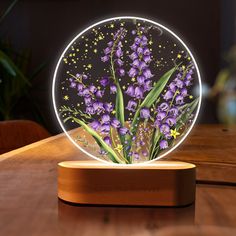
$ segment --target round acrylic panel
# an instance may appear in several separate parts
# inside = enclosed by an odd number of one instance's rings
[[[136,17],[119,17],[105,20],[92,25],[77,35],[65,49],[59,60],[54,74],[53,85],[53,96],[54,108],[61,127],[73,143],[81,150],[93,158],[111,163],[128,164],[137,164],[160,159],[175,149],[186,137],[192,128],[199,112],[201,100],[201,81],[199,71],[195,59],[183,41],[169,29],[153,21]]]

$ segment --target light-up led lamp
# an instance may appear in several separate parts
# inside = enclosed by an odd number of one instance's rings
[[[179,37],[166,27],[151,20],[138,17],[117,17],[101,21],[87,28],[77,35],[68,45],[62,54],[58,62],[54,73],[52,94],[54,107],[57,118],[63,130],[74,145],[89,156],[99,161],[78,161],[58,163],[58,197],[64,200],[75,203],[92,204],[156,205],[167,206],[175,206],[186,205],[194,202],[195,194],[195,166],[189,163],[168,161],[156,161],[170,153],[183,142],[193,127],[199,112],[201,101],[201,80],[198,67],[192,54],[186,45]]]

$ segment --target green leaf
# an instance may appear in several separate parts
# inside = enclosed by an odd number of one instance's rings
[[[15,64],[4,52],[0,50],[0,64],[2,64],[2,66],[6,69],[8,73],[14,77],[19,76],[26,84],[30,85],[29,81],[28,80],[24,75],[18,68]]]
[[[155,129],[154,133],[153,134],[151,143],[152,143],[149,153],[149,160],[152,160],[154,157],[153,158],[155,150],[158,145],[159,140],[161,136],[161,134],[159,130],[160,129]]]
[[[178,131],[189,119],[190,115],[193,113],[197,106],[199,101],[199,98],[196,98],[196,99],[192,101],[193,102],[187,104],[184,108],[184,110],[182,114],[177,118],[176,130]]]
[[[18,1],[19,0],[16,0],[12,1],[12,2],[5,11],[1,14],[0,19],[0,25],[2,22],[5,18],[11,11]]]
[[[115,106],[116,114],[116,118],[120,121],[122,126],[124,126],[125,121],[124,116],[124,106],[123,95],[122,91],[118,82],[116,82],[117,91],[116,98],[116,108]]]
[[[90,134],[91,134],[101,148],[103,148],[108,154],[111,157],[118,163],[122,164],[126,164],[126,162],[120,159],[112,148],[109,146],[107,144],[99,135],[99,134],[82,121],[81,120],[74,117],[71,117],[75,122],[79,124]]]

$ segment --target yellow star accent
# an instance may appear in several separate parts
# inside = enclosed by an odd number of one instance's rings
[[[114,24],[111,24],[110,27],[113,28],[114,28]]]
[[[173,131],[171,128],[171,136],[174,137],[175,140],[177,136],[181,134],[180,133],[176,131],[176,127]]]
[[[184,70],[186,68],[183,64],[182,69]]]
[[[180,60],[181,56],[180,53],[179,55],[178,53],[177,58],[179,58]]]
[[[125,91],[126,87],[126,86],[122,86],[122,87]]]
[[[149,45],[152,45],[153,43],[153,41],[151,39],[149,42]]]
[[[135,82],[136,79],[134,77],[130,80],[133,82]]]
[[[103,38],[101,35],[97,38],[100,40],[104,39]]]
[[[116,150],[120,153],[122,151],[123,147],[122,145],[118,144],[116,148],[113,148]]]
[[[115,114],[117,112],[114,110],[110,113]]]
[[[67,95],[66,95],[62,98],[67,101],[68,99],[69,101],[69,96]]]
[[[94,49],[93,52],[96,53],[97,53],[97,49]]]
[[[90,70],[92,68],[92,64],[88,64],[87,66]]]
[[[188,97],[191,99],[194,97],[191,95]]]

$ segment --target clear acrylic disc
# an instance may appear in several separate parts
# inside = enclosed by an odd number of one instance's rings
[[[172,151],[184,140],[191,130],[199,112],[201,101],[201,79],[197,64],[191,52],[182,40],[170,30],[162,25],[150,20],[137,17],[118,17],[101,21],[87,28],[81,32],[71,41],[62,54],[57,64],[53,80],[53,98],[54,108],[60,125],[71,141],[81,150],[93,158],[111,163],[124,164],[137,164],[160,159]]]

